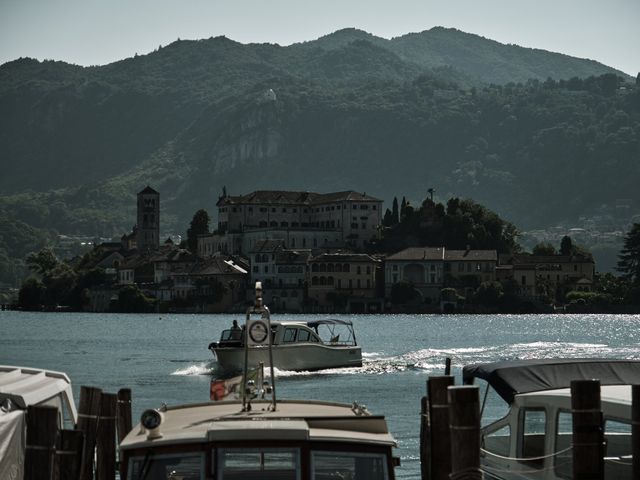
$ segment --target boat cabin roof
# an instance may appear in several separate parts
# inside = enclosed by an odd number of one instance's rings
[[[606,416],[624,419],[631,419],[632,392],[631,385],[606,385],[601,387],[601,407]],[[564,388],[560,389],[548,390],[515,395],[513,404],[521,408],[551,407],[569,411],[571,410],[571,393],[570,388]]]
[[[280,325],[287,326],[306,326],[312,328],[318,327],[320,325],[338,325],[353,326],[352,322],[348,320],[328,319],[321,320],[317,320],[305,322],[306,321],[271,321],[271,325],[274,326]]]
[[[64,397],[74,421],[77,416],[73,399],[70,377],[61,372],[31,368],[11,366],[0,366],[0,405],[8,399],[19,409],[25,409],[29,406],[41,404],[59,395]]]
[[[591,379],[599,379],[602,385],[628,385],[640,383],[640,360],[590,359],[537,359],[533,360],[505,361],[483,364],[470,365],[463,368],[463,380],[465,384],[471,384],[475,378],[486,380],[507,403],[512,404],[515,395],[526,393],[569,388],[572,380]]]
[[[372,415],[351,405],[316,401],[278,401],[277,411],[268,411],[269,401],[252,402],[252,410],[248,412],[241,412],[241,404],[237,401],[224,401],[169,407],[162,411],[163,420],[159,428],[162,437],[150,441],[147,437],[147,432],[139,425],[133,428],[119,446],[124,450],[151,446],[234,441],[325,441],[390,446],[396,446],[395,440],[389,432],[384,417]]]

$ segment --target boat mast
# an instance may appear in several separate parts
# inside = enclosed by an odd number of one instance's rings
[[[277,406],[275,380],[272,345],[272,334],[270,320],[270,312],[268,308],[263,305],[262,296],[262,287],[261,282],[256,282],[255,287],[255,304],[247,309],[244,334],[244,346],[245,350],[243,375],[242,398],[242,410],[245,411],[250,408],[247,398],[247,385],[249,353],[249,342],[250,329],[252,326],[251,315],[260,315],[261,321],[265,324],[270,367],[272,401],[270,409],[275,412]],[[260,345],[255,348],[263,348]]]

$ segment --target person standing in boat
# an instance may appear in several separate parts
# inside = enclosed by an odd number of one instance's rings
[[[237,320],[234,319],[232,323],[231,330],[231,338],[235,340],[240,340],[242,335],[241,334],[242,331],[238,324]]]

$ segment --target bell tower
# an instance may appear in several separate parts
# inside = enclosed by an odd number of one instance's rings
[[[159,248],[159,225],[160,215],[159,192],[148,186],[137,194],[137,228],[136,237],[137,248],[140,253],[149,250],[155,250]]]

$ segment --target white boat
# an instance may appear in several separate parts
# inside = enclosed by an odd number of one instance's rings
[[[0,366],[0,479],[22,479],[24,474],[24,463],[27,427],[26,420],[27,407],[32,406],[49,406],[58,408],[58,427],[72,427],[77,421],[77,412],[72,394],[71,383],[67,375],[63,373],[47,370],[10,366]]]
[[[509,361],[465,366],[462,371],[465,384],[480,380],[487,382],[483,403],[481,464],[483,471],[493,479],[536,479],[555,480],[572,478],[572,424],[570,384],[572,380],[599,379],[601,384],[601,404],[603,415],[605,444],[605,479],[631,479],[631,385],[640,383],[640,361],[601,359],[551,359],[539,360]],[[498,402],[503,403],[502,411]]]
[[[264,380],[264,368],[252,369],[245,363],[240,381],[241,400],[212,402],[161,408],[143,412],[140,423],[120,443],[121,474],[123,480],[209,480],[394,480],[394,467],[400,463],[392,455],[396,443],[389,431],[384,417],[370,414],[365,406],[316,401],[277,401],[275,384]],[[262,306],[258,297],[255,307],[246,312],[250,343],[271,345],[269,310]],[[307,331],[308,326],[296,323],[292,328],[280,325],[285,333],[288,328]],[[249,377],[249,370],[259,372],[258,381]],[[250,314],[260,314],[259,320],[251,320]],[[272,361],[270,379],[275,381]]]
[[[361,348],[357,343],[351,321],[334,319],[303,322],[292,321],[270,322],[273,364],[277,369],[293,371],[311,371],[324,369],[362,366],[362,355]],[[215,356],[220,370],[225,373],[239,372],[245,363],[245,354],[244,339],[246,335],[244,327],[224,330],[221,334],[219,342],[210,343],[209,348]],[[268,345],[251,345],[248,349],[248,363],[255,366],[261,362],[268,366],[270,362]],[[256,326],[247,333],[256,336]],[[262,330],[259,334],[264,335],[266,331]],[[323,329],[325,334],[323,339]]]

